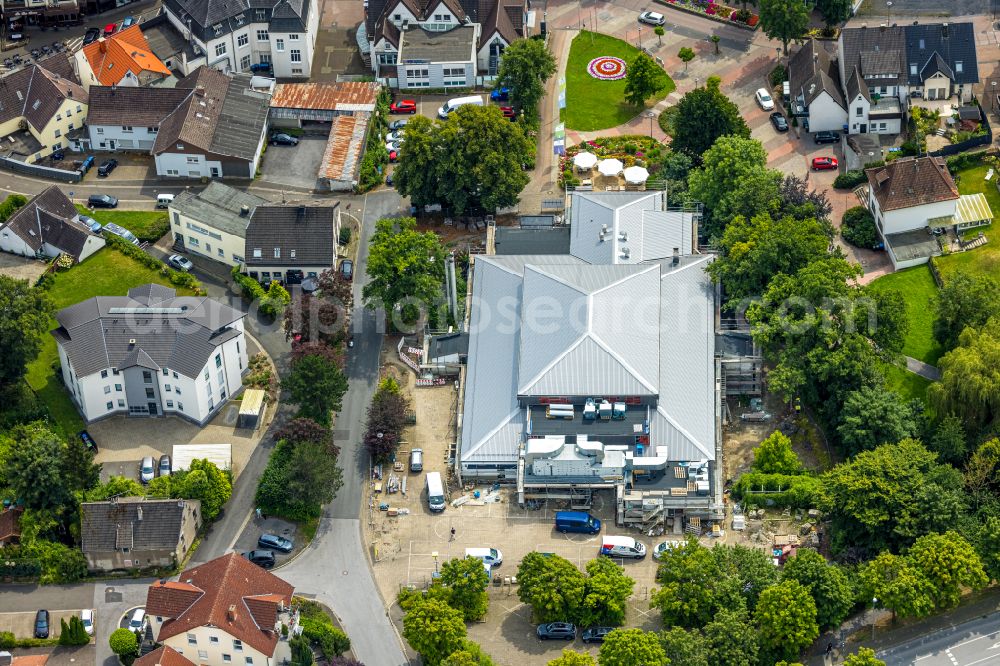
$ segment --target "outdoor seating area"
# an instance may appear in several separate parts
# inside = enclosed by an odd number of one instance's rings
[[[562,160],[562,184],[577,187],[588,187],[595,191],[643,191],[651,182],[656,180],[660,150],[655,141],[647,137],[633,136],[601,138],[569,147],[566,155]]]
[[[589,181],[593,189],[598,191],[643,190],[649,177],[649,172],[645,167],[634,165],[626,168],[621,160],[614,158],[600,160],[592,153],[584,151],[576,155],[573,159],[574,168],[583,182]]]

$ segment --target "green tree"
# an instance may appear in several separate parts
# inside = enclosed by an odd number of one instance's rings
[[[489,655],[485,653],[479,645],[472,641],[465,639],[462,643],[462,648],[453,653],[441,662],[441,666],[495,666],[495,663]]]
[[[977,536],[976,548],[981,560],[985,572],[991,581],[1000,580],[1000,517],[990,515],[983,523]]]
[[[312,666],[314,663],[314,656],[309,641],[302,636],[295,636],[290,640],[289,645],[291,652],[291,662],[292,666]]]
[[[585,653],[580,653],[570,649],[564,649],[560,657],[549,661],[546,666],[596,666],[592,656]]]
[[[310,442],[299,442],[295,446],[288,460],[286,468],[287,492],[290,497],[299,502],[312,505],[323,505],[332,501],[343,484],[341,469],[337,463],[337,458],[331,455],[327,447]]]
[[[685,72],[687,71],[687,67],[690,61],[694,59],[696,55],[693,49],[689,47],[683,47],[678,51],[678,56],[685,65]]]
[[[946,533],[924,535],[915,541],[907,556],[930,583],[937,608],[945,610],[953,608],[958,605],[963,587],[976,590],[985,586],[989,581],[979,556],[971,544],[956,532],[950,530]]]
[[[73,646],[86,645],[90,643],[90,638],[86,631],[80,618],[74,615],[70,617],[69,622],[64,619],[60,620],[61,629],[58,641],[60,645],[67,646]]]
[[[782,580],[795,580],[808,590],[814,600],[817,612],[817,622],[821,629],[839,627],[854,605],[855,591],[849,578],[840,567],[827,563],[823,556],[813,550],[800,550],[795,557],[789,559],[782,570]]]
[[[171,483],[171,495],[177,498],[190,499],[196,499],[200,501],[202,514],[206,521],[212,521],[217,517],[232,494],[232,483],[228,473],[220,469],[213,463],[206,459],[194,459],[191,464],[186,474],[181,476],[179,482],[175,481]]]
[[[665,626],[701,627],[714,616],[718,608],[724,605],[724,600],[730,600],[738,594],[730,580],[723,576],[717,560],[711,550],[701,545],[695,539],[689,539],[682,546],[666,551],[660,561],[656,579],[661,587],[652,592],[650,606],[660,610]]]
[[[8,453],[6,476],[14,497],[19,498],[25,507],[32,509],[59,509],[73,502],[72,489],[62,463],[66,445],[40,421],[14,429],[15,446]]]
[[[700,163],[701,157],[716,141],[719,137],[733,135],[749,139],[750,131],[737,106],[717,89],[706,85],[692,90],[685,94],[678,103],[674,120],[671,145],[672,150],[685,153]]]
[[[785,0],[760,0],[759,13],[761,26],[765,34],[771,39],[776,39],[782,42],[785,56],[788,56],[788,44],[790,40],[801,38],[807,31],[809,24],[809,9],[804,3],[792,2]]]
[[[403,635],[411,647],[418,653],[429,666],[438,666],[446,657],[463,648],[466,630],[461,611],[456,610],[440,599],[428,598],[418,598],[410,607],[403,618]]]
[[[686,629],[679,627],[673,627],[668,630],[662,631],[659,636],[662,646],[671,666],[709,666],[709,646],[703,635],[696,629]]]
[[[792,660],[819,636],[816,605],[808,589],[793,579],[784,581],[768,588],[762,592],[754,615],[758,628],[761,646],[766,654],[775,655],[777,659]]]
[[[543,40],[527,39],[517,39],[505,48],[498,72],[498,87],[507,87],[510,91],[510,95],[520,109],[535,109],[544,94],[544,83],[556,72],[556,61]]]
[[[778,581],[778,574],[768,553],[758,548],[748,547],[740,545],[726,546],[717,543],[711,550],[712,555],[716,562],[724,582],[719,585],[723,591],[719,596],[720,599],[731,596],[736,590],[742,598],[747,609],[752,612],[762,591]],[[732,603],[726,602],[723,606],[732,607]]]
[[[77,491],[86,491],[95,487],[100,483],[101,466],[94,463],[94,454],[87,448],[79,437],[71,437],[67,442],[62,458],[63,474],[70,487]]]
[[[996,296],[1000,291],[1000,286],[995,279],[986,274],[972,274],[962,271],[958,271],[950,276],[938,292],[936,300],[937,315],[934,321],[934,336],[945,350],[951,350],[958,344],[960,335],[967,327],[978,328],[984,325],[990,318],[1000,315],[1000,301]]]
[[[822,16],[827,26],[832,27],[841,22],[846,20],[851,14],[851,0],[817,0],[816,7]]]
[[[342,370],[329,360],[318,355],[307,355],[292,363],[291,371],[282,383],[283,387],[289,391],[292,402],[298,406],[298,417],[311,419],[321,424],[329,426],[331,419],[330,413],[341,409],[342,399],[348,388],[347,379]]]
[[[955,416],[950,415],[942,418],[935,426],[932,434],[928,443],[928,448],[938,454],[941,460],[954,464],[960,464],[968,456],[968,442],[962,420]]]
[[[104,501],[116,496],[122,497],[137,496],[143,496],[145,492],[142,485],[137,481],[133,479],[120,476],[112,476],[104,483],[88,491],[85,496],[86,501]]]
[[[405,192],[415,206],[438,203],[438,173],[432,166],[436,157],[435,139],[438,132],[435,121],[420,115],[416,115],[408,120],[406,127],[406,138],[404,145],[406,160],[400,160],[393,169],[394,186],[400,192]],[[386,224],[386,230],[383,234],[383,242],[390,239],[384,238],[386,234],[394,231],[394,226],[398,221],[400,229],[398,233],[406,235],[398,239],[393,239],[395,243],[402,243],[402,250],[415,240],[404,227],[407,217],[397,220],[389,220]],[[396,300],[386,301],[387,305],[397,303],[407,292],[400,290],[400,295]],[[405,274],[402,266],[399,270],[400,278]],[[366,306],[370,296],[364,294]],[[373,236],[370,242],[374,243],[377,239]],[[376,224],[376,234],[378,230],[379,220]]]
[[[867,600],[878,599],[879,605],[890,610],[894,617],[923,617],[934,611],[933,586],[918,568],[911,563],[908,558],[883,552],[860,568],[858,580],[862,598]]]
[[[640,629],[617,629],[608,634],[601,646],[599,653],[599,661],[602,666],[666,666],[669,662],[656,634],[652,632],[646,632]]]
[[[414,218],[387,219],[376,221],[375,231],[370,241],[367,269],[369,281],[363,288],[363,295],[366,307],[373,309],[384,307],[389,313],[407,306],[403,313],[403,321],[412,322],[417,320],[418,306],[433,308],[441,301],[444,281],[445,253],[438,236],[432,232],[418,232]],[[410,124],[407,128],[407,145],[409,142]]]
[[[618,626],[624,623],[627,606],[627,601],[632,594],[635,582],[632,578],[626,576],[622,568],[609,558],[601,557],[586,563],[587,576],[584,595],[576,620],[583,626],[599,625],[604,626]]]
[[[981,444],[971,457],[966,467],[964,475],[965,485],[971,490],[979,492],[983,491],[994,493],[1000,492],[1000,439],[994,438]]]
[[[448,602],[452,607],[461,611],[466,621],[474,621],[483,618],[488,610],[489,598],[486,590],[489,580],[482,560],[475,557],[460,558],[452,559],[444,563],[441,570],[441,581],[450,591]]]
[[[640,52],[627,68],[626,73],[626,82],[624,95],[626,103],[636,106],[641,106],[664,85],[663,71],[647,54]]]
[[[532,607],[534,621],[541,623],[564,620],[575,617],[584,598],[586,587],[586,580],[582,572],[568,560],[555,555],[543,555],[537,552],[531,552],[522,559],[518,569],[518,597],[524,603]]]
[[[802,471],[802,464],[793,450],[791,441],[781,430],[776,430],[753,450],[753,468],[763,473],[793,475]]]
[[[897,393],[880,388],[870,387],[863,387],[847,394],[844,401],[837,431],[844,453],[850,457],[862,451],[873,449],[880,444],[897,442],[905,438],[917,435],[918,424],[910,404],[904,402]]]
[[[662,37],[665,33],[663,26],[654,26],[654,32],[657,36],[658,41],[658,45],[662,45]]]
[[[53,305],[44,289],[37,287],[30,287],[27,281],[14,279],[6,275],[0,275],[0,311],[4,314],[0,320],[0,391],[17,384],[25,374],[27,364],[34,360],[40,350],[42,335],[48,332]]]
[[[996,423],[1000,413],[1000,373],[995,372],[1000,365],[1000,317],[993,317],[979,329],[967,328],[960,334],[958,346],[943,356],[938,363],[941,370],[941,379],[928,388],[927,396],[933,407],[941,414],[950,414],[962,418],[969,428],[981,428]]]
[[[829,240],[825,226],[814,219],[802,220],[786,217],[775,220],[765,213],[750,219],[739,217],[733,219],[726,225],[720,241],[720,257],[711,263],[707,270],[715,282],[723,284],[730,302],[763,294],[772,278],[778,274],[794,275],[798,270],[827,255]],[[706,168],[717,174],[733,162],[727,157],[721,157],[717,163],[714,148],[706,154]],[[720,207],[728,195],[723,189],[717,189],[714,184],[700,181],[697,185],[699,193],[708,193],[714,197],[721,197],[712,202]],[[739,141],[739,147],[748,151],[751,159],[760,161],[759,144]]]
[[[126,664],[131,664],[138,654],[138,641],[135,633],[126,628],[120,628],[113,631],[109,639],[109,645],[113,652]]]
[[[709,652],[709,663],[713,666],[757,666],[759,649],[758,633],[745,608],[738,606],[734,608],[720,610],[711,621],[705,625],[704,632]]]
[[[886,666],[884,662],[876,658],[875,652],[870,648],[864,647],[860,647],[857,653],[848,656],[843,663],[844,666]]]

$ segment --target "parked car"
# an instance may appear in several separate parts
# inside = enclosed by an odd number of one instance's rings
[[[104,37],[110,37],[116,32],[117,28],[117,24],[111,23],[105,26],[103,33]]]
[[[571,641],[575,639],[576,632],[576,628],[574,624],[566,622],[552,622],[545,624],[539,625],[536,630],[537,637],[543,640],[556,639],[569,640]]]
[[[812,169],[817,171],[822,170],[837,170],[839,165],[838,160],[834,157],[817,157],[812,159]]]
[[[96,234],[101,234],[103,226],[93,218],[85,215],[79,215],[79,221],[83,224],[88,226],[91,231]]]
[[[131,231],[114,223],[108,223],[103,226],[102,233],[106,235],[111,234],[116,235],[134,245],[140,245],[140,241]]]
[[[243,557],[252,563],[257,565],[265,569],[270,569],[275,565],[276,561],[275,555],[273,551],[265,550],[255,550],[243,553]]]
[[[603,643],[607,635],[613,631],[616,627],[602,626],[595,627],[592,627],[584,631],[581,636],[584,643]]]
[[[84,46],[89,44],[95,41],[100,37],[101,33],[100,29],[96,28],[89,28],[86,32],[83,42]]]
[[[510,90],[506,86],[501,88],[492,90],[490,94],[490,99],[495,102],[502,101],[507,101],[509,98]]]
[[[417,110],[416,103],[414,100],[408,99],[404,99],[390,104],[390,112],[398,114],[415,114]]]
[[[88,197],[88,208],[116,208],[118,204],[118,198],[105,194],[93,194]]]
[[[665,541],[657,545],[653,550],[652,556],[654,560],[660,560],[665,554],[671,550],[681,547],[684,543],[680,541]]]
[[[385,145],[387,151],[397,151],[397,152],[401,149],[402,143],[401,141],[388,141]]]
[[[271,136],[270,141],[272,145],[284,145],[295,146],[299,143],[299,139],[288,134],[284,133],[276,133]]]
[[[83,609],[80,615],[81,621],[87,635],[93,635],[94,631],[94,613],[92,609]]]
[[[763,88],[756,90],[755,98],[759,106],[766,111],[772,111],[774,108],[774,102],[767,90]]]
[[[271,63],[255,63],[250,66],[250,71],[253,73],[272,73],[273,69]]]
[[[392,121],[389,125],[389,130],[394,131],[400,130],[407,125],[409,119],[399,119]]]
[[[775,112],[770,114],[769,118],[776,131],[781,132],[788,132],[789,126],[783,115],[779,112]]]
[[[659,13],[650,11],[645,11],[640,13],[638,18],[639,22],[654,26],[661,26],[665,25],[665,16]]]
[[[139,473],[139,479],[141,483],[146,484],[152,481],[155,475],[154,463],[152,456],[145,456],[141,461]]]
[[[389,153],[389,161],[392,162],[396,162],[398,159],[398,151],[394,150],[390,150]]]
[[[502,552],[497,549],[489,547],[479,547],[475,548],[465,548],[465,557],[474,557],[480,559],[491,567],[496,567],[501,565],[503,560]]]
[[[148,622],[144,608],[134,610],[129,621],[128,629],[133,632],[145,632]]]
[[[104,161],[98,166],[98,177],[107,177],[113,172],[118,165],[117,159],[112,158]]]
[[[342,277],[346,280],[351,280],[353,277],[353,261],[349,259],[343,259],[340,264],[340,272]]]
[[[836,143],[840,141],[840,136],[837,132],[829,131],[820,131],[813,134],[814,143],[821,144]]]
[[[169,455],[165,454],[160,457],[158,465],[158,475],[162,477],[171,475],[172,471],[171,459]]]
[[[49,636],[50,627],[49,626],[49,611],[42,609],[36,612],[34,635],[35,638],[42,639],[47,639]]]
[[[137,19],[133,16],[128,16],[122,21],[121,25],[121,29],[123,30],[137,23]]]
[[[401,129],[392,131],[386,134],[385,139],[388,142],[404,142],[403,131],[404,130]]]
[[[93,439],[87,430],[83,430],[78,433],[78,436],[88,450],[96,454],[98,451],[98,447]]]
[[[504,117],[512,120],[516,120],[516,114],[513,107],[507,106],[500,106],[500,111]]]
[[[294,549],[294,545],[292,541],[286,538],[270,533],[265,533],[260,536],[258,540],[258,545],[263,548],[268,548],[287,553]]]
[[[167,263],[172,267],[183,272],[190,272],[193,268],[193,263],[188,259],[182,256],[175,254],[168,256]]]

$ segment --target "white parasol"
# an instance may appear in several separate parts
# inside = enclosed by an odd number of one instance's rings
[[[623,164],[620,160],[612,158],[613,159],[607,159],[599,162],[598,167],[599,173],[604,176],[615,176],[622,172],[623,168]]]
[[[624,170],[623,174],[627,183],[636,184],[643,184],[649,177],[649,173],[647,169],[639,166],[633,166]]]
[[[577,169],[586,170],[593,168],[598,160],[597,156],[589,152],[580,152],[574,158],[574,165]]]

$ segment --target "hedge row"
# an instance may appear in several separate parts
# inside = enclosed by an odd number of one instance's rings
[[[271,282],[267,291],[262,287],[258,281],[240,272],[239,266],[234,266],[231,273],[234,282],[241,287],[243,296],[253,302],[259,302],[258,311],[263,315],[274,318],[278,316],[291,301],[291,297],[288,291],[277,282]]]
[[[769,474],[755,471],[749,471],[741,476],[732,490],[735,497],[742,500],[744,504],[763,505],[803,509],[815,506],[822,489],[821,481],[817,477],[806,475]]]
[[[189,289],[198,294],[204,294],[201,284],[192,274],[173,270],[161,261],[152,256],[137,246],[113,234],[104,235],[106,245],[137,261],[152,270],[159,271],[162,276],[167,278],[173,286]]]

